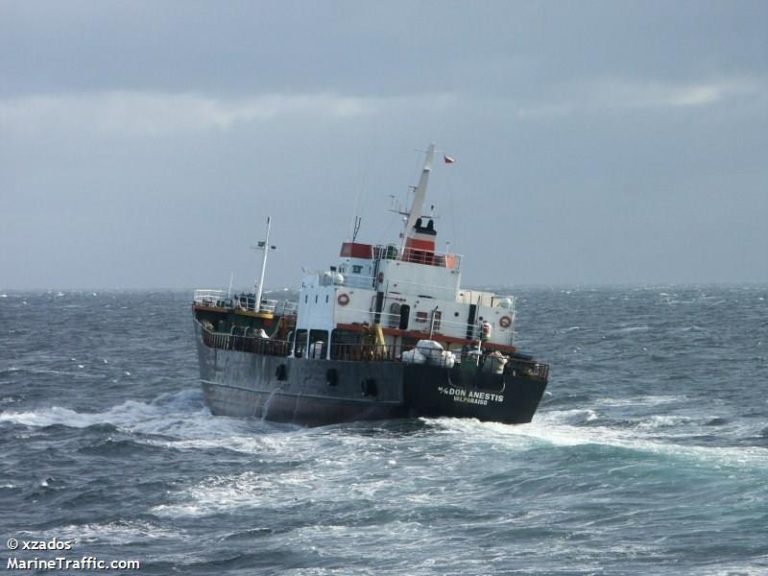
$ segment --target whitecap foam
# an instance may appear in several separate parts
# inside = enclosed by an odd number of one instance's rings
[[[82,414],[66,408],[55,406],[50,408],[46,408],[39,411],[25,412],[6,412],[0,413],[0,422],[6,422],[35,427],[62,424],[72,427],[82,428],[90,425],[95,422],[88,415]]]
[[[325,502],[347,502],[351,498],[371,501],[386,500],[395,492],[402,495],[404,487],[422,477],[422,467],[427,466],[427,474],[432,469],[432,462],[422,457],[425,452],[424,437],[418,437],[419,456],[415,462],[409,460],[409,451],[403,447],[414,439],[407,437],[390,437],[362,436],[353,430],[303,429],[298,431],[262,435],[254,438],[253,450],[259,452],[259,461],[265,465],[242,473],[209,476],[193,485],[170,494],[170,500],[153,508],[151,513],[164,517],[195,517],[253,508],[270,508],[293,507],[299,502],[321,500]],[[411,473],[415,465],[420,473]],[[319,452],[318,443],[324,446]]]
[[[574,326],[566,328],[565,328],[558,330],[558,332],[564,334],[580,330],[582,329],[578,326]]]
[[[300,429],[296,426],[215,416],[202,404],[201,393],[195,389],[171,394],[164,394],[151,403],[130,400],[102,412],[79,412],[69,408],[58,406],[23,412],[7,411],[0,413],[0,421],[31,427],[41,427],[60,425],[72,428],[86,428],[91,426],[109,424],[124,433],[146,435],[133,438],[136,443],[177,450],[229,450],[249,454],[264,455],[290,453],[286,445],[297,442],[290,434]]]
[[[176,527],[168,529],[152,523],[143,521],[126,521],[122,522],[112,522],[103,524],[93,523],[78,525],[73,524],[57,527],[53,530],[48,530],[40,532],[25,532],[21,533],[38,539],[47,540],[54,537],[60,540],[72,540],[79,544],[96,542],[122,545],[153,540],[181,540],[185,538],[183,529]]]
[[[690,417],[679,415],[668,415],[653,415],[637,423],[635,429],[641,431],[646,430],[653,431],[675,427],[694,422],[694,419]]]
[[[601,407],[620,407],[639,406],[646,407],[673,403],[687,401],[687,397],[683,395],[644,395],[640,396],[632,396],[616,398],[602,398],[596,400],[596,404]]]
[[[697,568],[695,571],[690,572],[691,575],[700,576],[765,576],[768,571],[768,557],[763,556],[761,561],[751,560],[747,562],[733,563],[725,563],[718,566],[704,567]]]
[[[589,410],[539,412],[531,423],[514,425],[468,420],[439,419],[433,420],[436,424],[475,442],[501,443],[505,448],[515,450],[535,448],[544,444],[567,447],[590,445],[601,445],[702,463],[715,468],[735,468],[768,471],[768,451],[760,447],[740,447],[694,446],[675,442],[675,437],[668,437],[668,441],[659,440],[654,428],[643,430],[636,427],[629,429],[619,429],[608,426],[581,426],[568,423],[571,419],[589,414]]]
[[[163,433],[171,429],[188,426],[195,427],[208,419],[213,418],[208,411],[197,398],[198,394],[191,395],[185,390],[171,398],[162,396],[152,403],[148,403],[130,400],[102,412],[80,412],[67,407],[55,406],[22,412],[8,411],[0,413],[0,422],[7,422],[34,427],[42,427],[54,425],[62,425],[74,428],[82,428],[102,424],[110,424],[128,432]]]
[[[250,471],[239,474],[209,477],[203,481],[174,495],[175,503],[156,505],[150,512],[162,517],[176,517],[203,516],[238,509],[266,506],[276,507],[296,500],[300,495],[303,500],[311,491],[312,473],[308,471],[263,475]]]
[[[640,332],[645,332],[650,330],[650,327],[647,325],[640,325],[636,326],[628,326],[619,328],[609,331],[609,333],[616,334],[626,334]]]
[[[231,422],[222,422],[223,418],[211,416],[211,420],[205,423],[210,425],[193,428],[185,423],[175,430],[174,434],[180,437],[176,439],[163,440],[151,439],[141,440],[149,445],[180,450],[201,450],[224,449],[247,454],[262,455],[283,453],[283,446],[275,445],[273,436],[280,434],[264,427],[249,434],[233,433],[233,431],[243,423],[238,421]]]
[[[599,419],[598,411],[590,408],[583,408],[579,409],[557,410],[546,411],[538,416],[534,416],[534,420],[553,424],[579,424],[592,422]]]
[[[201,517],[250,509],[266,508],[270,509],[291,508],[302,502],[349,502],[351,498],[366,501],[386,501],[393,490],[398,492],[400,499],[409,479],[404,479],[395,485],[390,477],[372,473],[370,466],[365,471],[355,467],[360,460],[360,456],[352,456],[349,461],[315,460],[309,465],[281,472],[273,470],[265,474],[252,471],[231,475],[213,476],[171,495],[170,502],[153,507],[150,512],[160,517],[180,518],[191,517]],[[369,465],[372,459],[365,458]]]

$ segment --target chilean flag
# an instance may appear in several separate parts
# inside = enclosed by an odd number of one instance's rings
[[[455,163],[455,159],[444,154],[444,163],[446,164],[450,164]]]

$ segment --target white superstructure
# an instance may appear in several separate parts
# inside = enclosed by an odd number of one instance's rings
[[[377,344],[388,350],[403,350],[416,341],[426,338],[440,342],[446,349],[488,346],[505,351],[513,351],[514,319],[514,300],[510,297],[461,288],[461,255],[435,251],[437,235],[432,217],[423,214],[423,207],[434,155],[434,144],[427,151],[426,159],[410,210],[406,214],[402,245],[373,245],[352,241],[342,243],[339,261],[324,272],[304,275],[298,305],[296,353],[300,355],[311,349],[313,356],[331,357],[331,343],[349,341],[349,333],[375,333]]]

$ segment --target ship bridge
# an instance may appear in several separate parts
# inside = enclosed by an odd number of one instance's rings
[[[376,245],[353,242],[344,242],[341,249],[339,265],[331,270],[340,273],[343,277],[343,286],[387,291],[392,293],[428,297],[443,300],[457,300],[461,279],[461,256],[457,254],[426,251],[421,247],[405,247],[401,253],[394,244],[384,245]]]

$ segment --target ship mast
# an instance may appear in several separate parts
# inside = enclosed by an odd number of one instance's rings
[[[263,250],[263,256],[259,282],[257,288],[255,307],[256,312],[260,311],[266,267],[268,253],[270,249],[275,249],[275,247],[269,245],[269,240],[271,225],[271,217],[267,216],[267,224],[266,241],[259,241],[257,248]]]
[[[426,191],[430,174],[432,169],[435,148],[435,144],[433,143],[428,147],[424,164],[417,187],[415,188],[413,201],[410,209],[408,213],[408,218],[405,224],[403,236],[403,243],[401,249],[401,255],[405,250],[405,240],[418,219],[422,216],[422,212],[424,201],[426,197]]]

